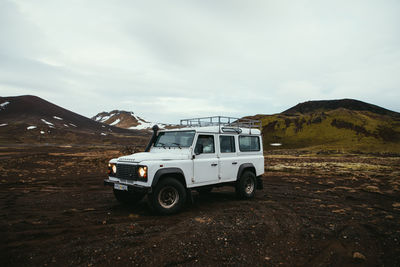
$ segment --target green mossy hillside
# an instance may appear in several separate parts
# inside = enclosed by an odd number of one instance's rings
[[[307,148],[322,150],[331,150],[341,152],[348,152],[355,151],[359,152],[400,153],[400,116],[384,115],[368,111],[360,111],[341,108],[333,110],[321,111],[321,110],[304,114],[300,113],[294,114],[258,115],[251,117],[262,121],[263,129],[264,150],[278,149]],[[276,147],[270,146],[271,143],[279,143],[283,145]]]

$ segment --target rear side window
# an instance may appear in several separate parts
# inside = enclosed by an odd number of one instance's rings
[[[260,151],[260,144],[259,137],[257,136],[239,136],[239,147],[240,151],[245,152],[256,151]]]
[[[220,149],[221,153],[231,153],[236,152],[235,147],[235,141],[234,136],[220,136]]]

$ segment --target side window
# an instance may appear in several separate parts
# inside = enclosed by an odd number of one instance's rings
[[[220,136],[220,149],[221,153],[231,153],[236,152],[235,147],[235,141],[234,136]]]
[[[259,137],[257,136],[240,136],[239,139],[239,147],[240,151],[245,152],[255,151],[259,151],[260,149],[260,144]]]
[[[199,135],[198,138],[195,149],[197,151],[199,151],[200,147],[202,147],[202,153],[215,153],[214,140],[214,136],[212,135]]]

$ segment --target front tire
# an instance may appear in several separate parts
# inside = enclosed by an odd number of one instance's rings
[[[124,191],[113,189],[114,195],[115,197],[120,203],[130,205],[134,205],[141,201],[145,195],[146,194],[140,193],[133,193],[126,191]]]
[[[240,199],[250,199],[254,197],[255,196],[256,188],[256,178],[254,173],[250,171],[244,171],[239,179],[236,183],[236,193]]]
[[[151,205],[156,212],[163,215],[167,215],[176,213],[180,211],[183,207],[186,201],[187,194],[185,189],[183,185],[177,180],[173,178],[169,178],[162,179],[156,186],[153,191],[149,196],[149,200]]]

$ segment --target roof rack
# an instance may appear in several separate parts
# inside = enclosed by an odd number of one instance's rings
[[[251,129],[259,129],[261,132],[262,126],[262,122],[259,120],[247,119],[222,116],[214,116],[210,117],[204,117],[188,119],[180,119],[180,126],[191,127],[198,127],[215,126],[219,126],[219,132],[225,132],[234,131],[240,134],[242,128],[246,128],[250,129],[250,135],[251,133]]]

